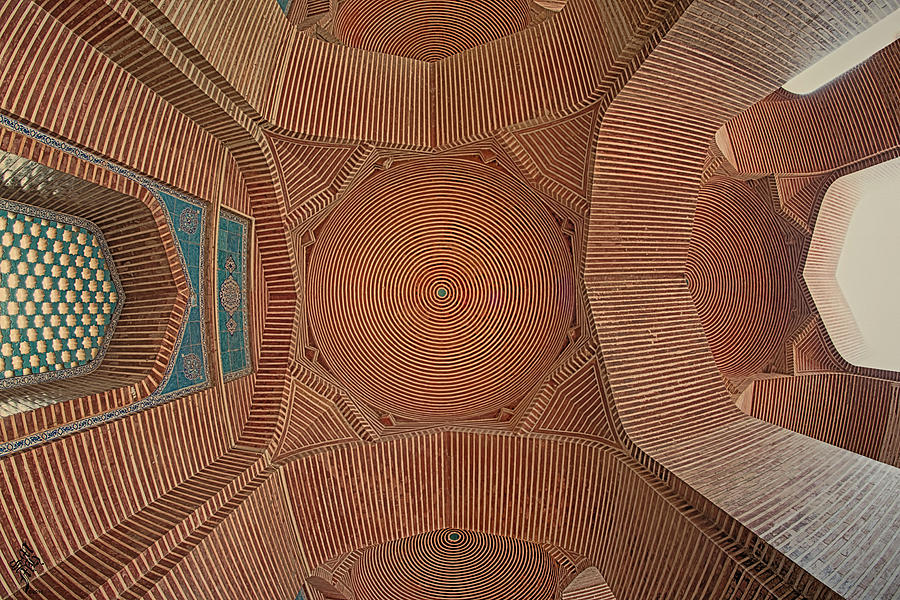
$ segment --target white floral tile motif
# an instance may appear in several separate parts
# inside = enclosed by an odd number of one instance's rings
[[[222,210],[219,217],[217,245],[217,281],[219,340],[220,359],[223,377],[227,381],[251,373],[247,312],[247,288],[248,284],[247,269],[248,238],[250,225],[248,220],[236,214]]]

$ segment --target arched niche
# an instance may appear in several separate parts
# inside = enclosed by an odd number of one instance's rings
[[[117,309],[119,317],[98,366],[55,379],[0,389],[0,414],[7,430],[10,422],[33,410],[45,411],[27,421],[48,423],[87,416],[97,411],[120,406],[150,393],[158,384],[172,350],[171,329],[177,330],[183,308],[178,309],[179,292],[173,268],[177,264],[171,239],[167,240],[164,217],[153,209],[157,202],[150,192],[134,185],[132,193],[126,193],[0,148],[0,198],[41,211],[51,211],[89,222],[103,238],[115,268],[125,301]],[[55,165],[89,177],[92,171],[70,156]],[[52,410],[55,405],[80,398],[86,401]],[[41,151],[45,160],[55,155],[44,147]]]

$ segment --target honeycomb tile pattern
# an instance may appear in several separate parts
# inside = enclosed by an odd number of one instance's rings
[[[0,378],[0,386],[4,387],[36,383],[51,378],[62,378],[83,374],[100,363],[124,299],[113,265],[99,230],[83,220],[6,201],[0,201]]]
[[[184,307],[190,298],[186,264],[180,246],[167,245],[157,236],[171,227],[161,196],[153,193],[160,186],[142,176],[0,114],[7,135],[15,131],[13,143],[6,136],[2,154],[4,194],[12,201],[40,211],[37,215],[86,222],[89,229],[101,227],[108,233],[100,238],[105,256],[116,255],[127,275],[122,281],[120,297],[129,294],[129,304],[121,303],[116,336],[108,335],[103,361],[89,377],[67,378],[38,383],[25,389],[11,388],[1,390],[4,415],[20,418],[1,421],[7,437],[0,445],[0,457],[156,406],[179,395],[153,396],[163,378],[171,375],[171,350],[180,345],[186,332]],[[95,185],[94,177],[108,182],[111,175],[130,192],[124,196],[109,188]],[[184,221],[184,215],[198,213],[184,213],[178,226],[190,228],[198,224]],[[23,156],[6,152],[12,146]],[[88,405],[78,399],[92,397]],[[186,276],[172,278],[176,271]],[[93,170],[92,176],[85,174],[84,169]],[[201,207],[204,203],[186,200]],[[139,394],[146,397],[134,403]]]

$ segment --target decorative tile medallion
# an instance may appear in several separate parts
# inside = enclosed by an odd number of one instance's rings
[[[179,231],[186,232],[184,233],[192,234],[196,232],[199,224],[200,211],[190,208],[184,208],[181,212],[179,218]]]
[[[206,243],[204,236],[204,220],[207,204],[165,188],[155,181],[21,123],[0,113],[0,126],[21,134],[94,165],[100,166],[116,174],[137,182],[152,192],[164,208],[173,234],[178,242],[177,247],[185,274],[193,291],[192,300],[183,320],[175,351],[163,379],[163,385],[150,396],[120,408],[81,419],[64,425],[0,444],[0,457],[4,456],[152,408],[168,401],[208,387],[208,372],[206,368],[207,346],[203,330],[202,290],[200,276],[203,272]],[[197,358],[187,358],[187,370],[183,360],[190,354]],[[196,211],[196,215],[185,213],[185,209]],[[196,380],[189,379],[188,375],[200,375]],[[105,338],[111,337],[112,333],[107,328]],[[196,230],[190,230],[196,221]],[[119,292],[119,303],[123,297]]]
[[[182,354],[182,364],[184,377],[189,381],[195,381],[199,379],[203,376],[202,369],[202,362],[198,355],[191,353]]]
[[[228,381],[250,373],[251,369],[247,318],[247,292],[248,278],[247,269],[248,239],[250,224],[247,219],[223,209],[220,214],[218,226],[217,268],[219,344],[221,365],[224,380]]]
[[[98,228],[86,220],[36,207],[0,199],[0,389],[87,374],[99,366],[109,343],[124,302],[124,294],[104,239]]]
[[[154,394],[166,399],[182,396],[207,387],[208,377],[206,345],[204,339],[203,281],[205,246],[204,228],[206,209],[205,205],[191,199],[176,196],[166,191],[153,190],[154,194],[165,207],[171,230],[177,242],[186,277],[191,289],[190,300],[176,353],[177,358],[169,364],[163,383]]]

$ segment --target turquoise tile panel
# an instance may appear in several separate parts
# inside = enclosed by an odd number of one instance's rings
[[[175,354],[176,359],[170,362],[162,385],[153,395],[165,398],[182,396],[207,387],[208,383],[207,354],[203,332],[204,328],[203,290],[204,256],[206,206],[196,201],[178,197],[163,191],[156,191],[157,196],[165,207],[170,227],[176,240],[186,278],[191,288],[190,301]]]
[[[208,373],[206,367],[207,348],[203,333],[202,293],[194,298],[191,308],[186,312],[175,353],[175,360],[171,361],[164,376],[164,385],[148,397],[119,408],[83,418],[24,437],[0,442],[0,458],[38,445],[150,409],[168,401],[208,386]],[[136,182],[152,192],[165,209],[171,230],[179,242],[176,246],[180,254],[185,275],[194,290],[200,290],[206,244],[204,236],[207,205],[201,202],[177,197],[175,193],[161,186],[154,180],[107,160],[8,117],[0,113],[0,127],[17,133],[66,153],[76,158]],[[193,376],[198,366],[202,376],[196,380],[184,375],[184,359],[191,349],[200,361],[189,359],[189,375]],[[113,319],[105,331],[105,339],[111,339]],[[117,312],[125,301],[123,293],[119,292]],[[112,264],[107,261],[107,267],[117,282]],[[192,208],[198,212],[185,212],[182,208]],[[175,227],[180,227],[182,233],[178,234]],[[104,256],[109,262],[109,254],[104,252]],[[190,233],[196,227],[200,232]],[[188,386],[179,389],[179,384]],[[180,378],[174,374],[180,371]]]
[[[82,219],[10,201],[0,200],[0,387],[11,387],[82,375],[100,366],[125,298],[108,249],[100,231],[95,225]]]
[[[248,323],[248,277],[247,264],[250,224],[247,219],[223,209],[220,213],[217,238],[217,311],[220,358],[223,378],[228,381],[250,373],[251,369]]]

